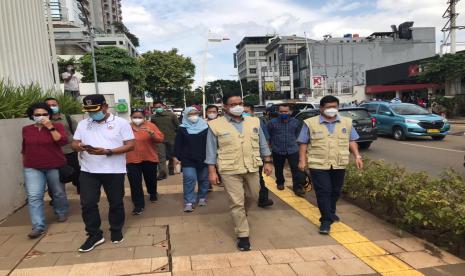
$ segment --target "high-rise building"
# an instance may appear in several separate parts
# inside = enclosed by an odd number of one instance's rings
[[[235,58],[235,63],[238,70],[240,79],[248,81],[258,80],[257,68],[257,64],[261,63],[266,61],[265,51],[266,53],[266,47],[273,36],[257,36],[255,37],[244,37],[240,43],[236,47],[237,51],[234,56]]]

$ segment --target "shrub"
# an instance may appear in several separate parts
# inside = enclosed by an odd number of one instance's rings
[[[60,108],[63,113],[68,114],[76,114],[81,113],[82,106],[80,102],[71,97],[60,92],[50,90],[48,91],[43,91],[38,84],[33,84],[26,86],[14,86],[12,83],[4,81],[0,81],[0,119],[21,118],[26,116],[26,111],[28,106],[33,103],[42,101],[48,97],[55,97],[60,103]]]

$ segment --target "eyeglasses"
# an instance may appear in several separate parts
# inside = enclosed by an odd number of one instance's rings
[[[36,113],[38,114],[34,114],[32,115],[37,117],[40,116],[47,116],[50,114],[46,113],[40,113],[42,114]]]
[[[133,114],[135,112],[144,112],[145,110],[141,108],[133,108],[132,110]]]

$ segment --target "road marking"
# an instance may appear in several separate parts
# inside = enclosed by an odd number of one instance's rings
[[[395,256],[390,254],[361,234],[342,222],[333,223],[330,236],[361,260],[377,272],[383,275],[407,275],[418,276],[423,274],[412,267]],[[295,196],[293,192],[288,188],[279,191],[276,186],[275,180],[271,177],[263,175],[266,187],[283,201],[289,205],[315,225],[319,226],[319,220],[320,214],[318,208],[303,198]]]
[[[400,142],[400,144],[408,145],[413,146],[432,149],[438,150],[442,150],[445,151],[461,153],[465,153],[465,151],[450,149],[435,147],[428,146],[415,144],[411,143]]]

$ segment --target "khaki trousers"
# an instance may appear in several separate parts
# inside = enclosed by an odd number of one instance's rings
[[[222,174],[222,180],[229,199],[231,213],[235,226],[235,232],[238,237],[249,237],[249,227],[246,215],[245,197],[247,197],[247,203],[257,202],[257,200],[260,188],[259,172],[250,173],[233,175],[226,175]]]

